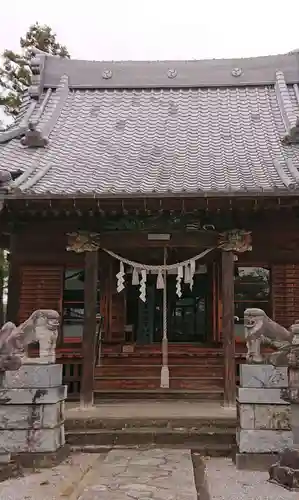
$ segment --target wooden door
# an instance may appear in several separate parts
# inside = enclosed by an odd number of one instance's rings
[[[145,303],[138,299],[138,318],[137,339],[137,343],[144,344],[149,344],[153,342],[154,331],[155,299],[156,289],[154,283],[147,285],[146,303]]]

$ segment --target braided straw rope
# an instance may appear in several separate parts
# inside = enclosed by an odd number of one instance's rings
[[[107,249],[102,248],[106,253],[120,261],[132,267],[149,271],[167,271],[175,269],[182,266],[183,267],[191,263],[191,261],[196,261],[202,258],[217,247],[213,247],[208,249],[207,249],[201,253],[190,259],[184,261],[169,265],[164,264],[162,265],[150,265],[144,264],[124,258],[117,254]]]

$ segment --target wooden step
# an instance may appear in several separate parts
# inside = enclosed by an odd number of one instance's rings
[[[122,390],[151,390],[160,388],[160,377],[141,377],[143,378],[129,377],[122,378],[116,377],[102,377],[100,378],[96,378],[94,382],[94,391],[109,390],[113,391],[121,389]],[[191,390],[196,390],[200,391],[204,389],[208,392],[210,390],[215,390],[217,391],[222,390],[223,384],[223,380],[221,377],[217,378],[189,378],[186,377],[182,378],[170,378],[170,389]]]
[[[159,388],[148,390],[141,389],[141,390],[120,389],[114,390],[109,389],[103,390],[95,390],[95,402],[99,404],[105,400],[121,400],[126,401],[131,400],[136,401],[143,400],[172,400],[195,401],[210,402],[212,401],[223,402],[223,389],[213,389],[215,390],[207,389],[195,390],[163,389],[159,387]]]
[[[127,354],[115,354],[105,355],[101,357],[101,366],[112,365],[157,365],[161,366],[162,360],[162,354],[150,354],[138,355],[133,353]],[[169,365],[180,365],[195,364],[203,366],[223,366],[223,357],[212,357],[204,356],[206,357],[191,355],[181,355],[179,356],[169,355]]]
[[[116,364],[114,365],[109,365],[97,366],[95,370],[95,377],[106,377],[104,376],[124,377],[128,376],[133,377],[140,377],[147,376],[160,377],[161,365],[156,365],[146,364],[142,365],[120,364],[122,365]],[[196,364],[188,364],[186,365],[170,365],[169,368],[170,377],[187,377],[191,376],[198,377],[202,376],[205,377],[223,377],[223,366],[214,366],[208,367]]]

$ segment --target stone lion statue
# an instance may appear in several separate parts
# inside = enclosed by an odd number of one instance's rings
[[[58,330],[60,322],[60,316],[58,312],[54,310],[41,309],[33,312],[29,318],[17,327],[14,323],[8,322],[0,329],[0,370],[12,369],[18,369],[24,363],[44,363],[46,364],[55,363],[56,358],[55,351],[58,334]],[[39,342],[39,358],[28,358],[28,345],[34,342]]]
[[[296,330],[294,325],[288,330],[269,318],[263,310],[258,308],[247,308],[244,313],[244,319],[245,337],[247,348],[247,353],[246,358],[248,363],[261,363],[264,361],[261,353],[261,344],[267,344],[278,350],[284,349],[292,343]]]

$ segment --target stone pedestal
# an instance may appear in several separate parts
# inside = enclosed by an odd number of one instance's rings
[[[67,387],[62,385],[62,365],[54,364],[29,364],[23,366],[17,371],[5,372],[0,389],[0,450],[4,453],[11,454],[12,458],[25,465],[51,466],[56,462],[61,460],[67,450],[65,446],[64,423],[64,406],[67,393]]]
[[[291,426],[293,434],[293,446],[288,449],[286,449],[280,454],[279,459],[275,464],[270,467],[269,472],[269,480],[292,491],[299,491],[299,366],[289,368],[289,390],[283,391],[282,395],[286,400],[290,402],[291,414]]]
[[[290,420],[291,416],[290,409],[290,404],[281,398],[281,390],[288,388],[288,371],[286,367],[277,368],[266,364],[245,364],[240,366],[240,386],[237,397],[237,407],[238,419],[236,465],[238,469],[248,469],[267,470],[277,459],[278,453],[293,444],[293,438]]]

